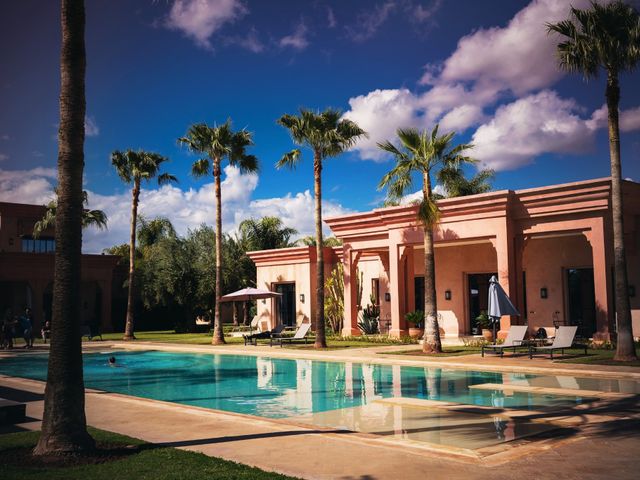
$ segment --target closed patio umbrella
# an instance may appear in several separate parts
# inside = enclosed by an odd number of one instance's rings
[[[488,315],[491,319],[493,324],[493,332],[494,340],[496,340],[496,324],[503,315],[520,315],[516,308],[512,303],[504,290],[498,282],[498,280],[494,274],[489,281],[488,298]]]
[[[253,300],[280,297],[282,294],[275,292],[250,287],[243,289],[230,293],[221,297],[221,302],[238,301],[249,301]]]

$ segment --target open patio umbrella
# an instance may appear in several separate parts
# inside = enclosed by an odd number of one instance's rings
[[[488,293],[488,315],[491,319],[493,324],[493,330],[494,342],[496,339],[496,325],[497,323],[503,315],[520,315],[516,308],[512,303],[504,290],[498,282],[498,280],[494,274],[490,279]]]
[[[221,297],[221,302],[238,301],[249,301],[253,300],[280,297],[282,294],[275,292],[249,287],[228,294]]]

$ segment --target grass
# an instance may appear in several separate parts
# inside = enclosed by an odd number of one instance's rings
[[[211,344],[211,334],[207,333],[177,333],[170,330],[168,331],[158,331],[136,332],[135,335],[138,341],[146,341],[168,343],[189,344],[206,345]],[[342,339],[338,337],[330,337],[327,339],[328,349],[360,348],[390,345],[400,345],[397,341],[391,340],[385,341],[379,338],[369,340],[365,337],[356,339],[352,338]],[[106,333],[101,336],[106,341],[121,341],[124,333]],[[225,334],[225,339],[229,345],[245,344],[242,337],[232,337]],[[284,348],[294,348],[296,349],[313,348],[313,340],[311,339],[307,345],[302,344],[284,345]],[[269,344],[263,341],[258,344]],[[84,341],[88,341],[85,337]]]
[[[379,352],[382,354],[404,355],[428,357],[447,357],[469,355],[474,354],[478,354],[482,351],[479,347],[461,346],[445,346],[443,349],[443,353],[439,354],[426,354],[421,349],[406,350],[402,350],[390,352]]]
[[[597,365],[620,366],[640,367],[640,360],[636,360],[632,362],[624,362],[614,361],[615,350],[595,349],[587,349],[587,356],[584,356],[584,350],[576,349],[571,349],[564,352],[576,356],[576,358],[572,358],[560,360],[558,361],[562,363],[585,364]],[[640,359],[640,348],[636,348],[636,354]]]
[[[3,477],[17,480],[45,478],[49,480],[69,479],[113,480],[123,478],[149,479],[158,480],[181,479],[200,480],[216,478],[246,480],[288,479],[292,477],[264,471],[253,467],[207,456],[203,454],[166,447],[153,448],[151,444],[125,436],[90,428],[91,435],[99,442],[120,445],[141,445],[139,452],[105,463],[65,467],[33,468],[28,465],[14,466],[0,463]],[[19,432],[0,435],[0,453],[11,453],[5,451],[14,449],[31,448],[36,444],[40,432]]]

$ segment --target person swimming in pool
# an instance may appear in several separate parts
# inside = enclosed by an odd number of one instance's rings
[[[110,356],[108,360],[109,367],[110,366],[116,366],[116,358],[114,356]]]

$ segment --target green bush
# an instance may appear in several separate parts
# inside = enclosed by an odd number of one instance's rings
[[[380,311],[379,307],[369,304],[362,312],[361,319],[358,323],[358,327],[362,332],[364,334],[368,335],[375,334],[379,334],[379,321]]]

